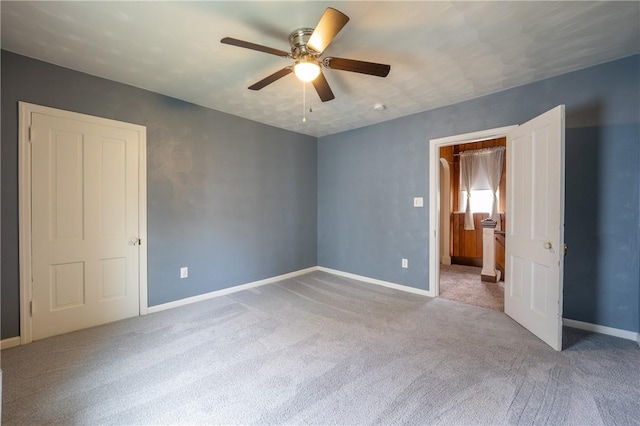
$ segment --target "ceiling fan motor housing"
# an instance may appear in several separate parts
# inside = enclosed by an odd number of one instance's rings
[[[302,28],[295,31],[290,34],[289,38],[292,54],[295,59],[312,57],[314,58],[320,53],[312,51],[307,45],[307,44],[314,30],[309,28]]]

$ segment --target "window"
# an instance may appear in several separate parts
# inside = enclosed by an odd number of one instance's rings
[[[460,153],[460,189],[462,193],[460,199],[460,207],[465,210],[464,230],[474,230],[474,221],[472,213],[477,212],[485,212],[490,213],[492,220],[499,221],[497,202],[493,203],[498,190],[502,172],[502,166],[505,148],[501,146],[476,150],[468,150]]]
[[[493,194],[491,190],[471,190],[471,203],[470,205],[471,213],[491,213],[492,209]],[[462,212],[466,211],[467,196],[466,191],[460,191],[459,196],[459,211]],[[497,191],[497,195],[499,198],[499,191]]]

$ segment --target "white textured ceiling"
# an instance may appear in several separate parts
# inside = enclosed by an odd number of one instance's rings
[[[327,135],[466,100],[640,52],[640,2],[370,2],[366,1],[204,2],[1,2],[2,49],[167,95],[274,126],[314,136]],[[325,74],[336,98],[322,104],[310,85],[307,92],[313,111],[303,123],[303,86],[292,74],[257,92],[246,87],[291,63],[286,59],[219,43],[225,35],[289,51],[288,34],[299,27],[314,27],[327,5],[338,9],[352,18],[323,55],[391,64],[391,73],[385,78],[325,69]],[[387,110],[373,111],[375,103],[385,103]]]

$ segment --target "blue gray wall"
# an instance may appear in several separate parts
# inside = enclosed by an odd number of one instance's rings
[[[1,160],[2,308],[2,339],[19,335],[19,307],[17,146],[18,100],[144,125],[147,126],[148,167],[148,285],[150,306],[274,276],[316,265],[317,197],[316,138],[275,128],[132,87],[2,51],[2,131]],[[179,266],[189,266],[189,279],[179,280]]]
[[[565,262],[564,293],[564,317],[632,331],[640,330],[639,199],[640,163],[640,56],[633,56],[587,69],[508,90],[492,95],[355,130],[320,138],[318,145],[318,265],[423,289],[428,289],[428,144],[430,139],[522,123],[560,104],[566,104],[566,218],[565,238],[570,250]],[[425,197],[425,208],[412,208],[413,196]],[[409,269],[400,268],[402,257],[409,258]]]
[[[317,139],[281,130],[134,88],[2,51],[1,215],[2,339],[19,334],[17,176],[17,100],[25,101],[145,125],[148,130],[148,162],[149,300],[150,306],[320,264],[324,266],[426,290],[428,279],[428,139],[524,122],[559,104],[566,104],[566,241],[570,248],[565,264],[565,317],[633,331],[640,331],[640,81],[640,56],[631,57],[462,103],[323,138]],[[411,207],[413,196],[424,196],[425,208]],[[178,267],[190,267],[189,280],[178,279]],[[409,269],[400,269],[400,258],[409,258]]]

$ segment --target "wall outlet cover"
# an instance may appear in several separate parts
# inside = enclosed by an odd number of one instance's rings
[[[404,259],[403,257],[402,262],[402,268],[408,268],[408,259]]]
[[[414,197],[414,207],[422,207],[424,206],[423,197]]]
[[[189,277],[188,276],[188,267],[181,267],[180,270],[180,277],[181,279]]]

